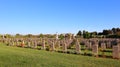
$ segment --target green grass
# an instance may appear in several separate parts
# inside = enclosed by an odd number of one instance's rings
[[[111,59],[101,58],[92,57],[79,55],[69,54],[62,53],[52,52],[42,50],[38,50],[26,48],[15,47],[7,46],[3,44],[0,44],[0,67],[120,67],[120,60]]]

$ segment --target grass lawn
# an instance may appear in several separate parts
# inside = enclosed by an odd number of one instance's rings
[[[85,56],[80,55],[68,54],[55,52],[51,52],[43,50],[38,50],[26,48],[14,47],[3,45],[5,44],[0,44],[0,67],[120,67],[120,60],[118,60],[107,58],[108,59],[104,58],[100,58]]]

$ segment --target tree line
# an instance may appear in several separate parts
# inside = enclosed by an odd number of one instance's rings
[[[91,32],[89,32],[85,30],[81,31],[78,31],[77,35],[75,36],[77,37],[90,38],[120,38],[120,28],[114,28],[110,29],[105,29],[101,32],[95,32],[97,31]]]
[[[101,32],[95,32],[97,31],[91,32],[84,30],[83,31],[79,30],[77,34],[75,35],[71,33],[59,34],[43,34],[42,33],[37,35],[29,34],[23,35],[18,33],[14,35],[8,34],[3,34],[5,35],[0,34],[0,38],[56,38],[57,35],[58,35],[58,38],[63,39],[64,38],[68,38],[69,40],[70,37],[75,38],[73,37],[78,38],[120,38],[120,28],[114,28],[110,29],[105,29]]]
[[[54,38],[58,37],[60,39],[68,38],[68,40],[71,36],[73,38],[74,35],[70,33],[60,34],[41,34],[43,33],[35,35],[33,34],[29,34],[23,35],[18,33],[14,35],[8,34],[3,34],[5,35],[0,34],[0,38]]]

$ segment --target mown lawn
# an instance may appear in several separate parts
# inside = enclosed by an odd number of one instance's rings
[[[107,58],[108,59],[104,58],[99,58],[87,56],[78,55],[70,54],[61,53],[55,52],[51,52],[43,50],[38,50],[27,48],[14,47],[3,45],[5,44],[0,44],[0,67],[120,67],[120,60],[118,60]]]

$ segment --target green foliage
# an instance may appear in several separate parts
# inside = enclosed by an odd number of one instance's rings
[[[82,32],[80,30],[77,34],[78,37],[82,36]]]
[[[106,38],[120,38],[120,35],[107,35]]]
[[[93,32],[90,32],[83,30],[83,35],[82,33],[84,39],[85,38],[105,38],[103,37],[112,38],[120,38],[119,35],[120,37],[120,28],[113,28],[108,30],[104,30],[101,32],[95,32],[97,31]],[[81,31],[78,31],[77,36],[78,37],[80,37],[81,33]]]
[[[64,39],[64,35],[62,34],[60,34],[59,37],[60,39]]]
[[[39,33],[38,38],[44,38],[44,35],[42,34],[40,34]]]
[[[17,33],[15,36],[16,38],[23,37],[21,34]]]
[[[12,38],[12,35],[8,34],[6,34],[5,37],[8,38]]]
[[[107,35],[112,34],[112,31],[110,30],[103,30],[103,35]]]
[[[90,38],[91,36],[89,32],[84,30],[83,33],[83,37],[86,38]]]
[[[28,35],[24,36],[30,38],[34,36],[31,34],[27,34]]]

